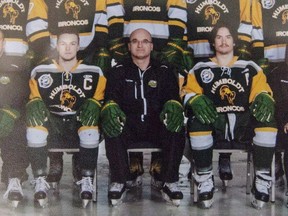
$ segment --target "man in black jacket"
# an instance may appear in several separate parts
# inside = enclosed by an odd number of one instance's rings
[[[164,200],[171,201],[178,206],[183,196],[182,192],[178,188],[178,173],[183,151],[185,141],[183,124],[184,120],[183,113],[183,108],[180,102],[178,82],[177,77],[171,68],[156,61],[151,59],[150,53],[153,49],[153,45],[150,33],[144,29],[137,29],[131,34],[128,46],[131,53],[131,58],[114,67],[107,78],[107,88],[105,94],[105,104],[101,112],[102,127],[105,137],[106,152],[110,167],[111,173],[111,184],[109,188],[108,197],[111,201],[112,205],[116,205],[123,197],[126,187],[126,182],[129,178],[129,169],[127,151],[128,148],[137,148],[139,143],[147,142],[152,144],[153,146],[162,148],[162,154],[163,166],[161,170],[161,178],[164,184],[161,190]]]

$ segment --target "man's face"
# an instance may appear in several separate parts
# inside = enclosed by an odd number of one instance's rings
[[[4,52],[4,48],[5,42],[3,34],[0,32],[0,55],[1,57]]]
[[[152,40],[150,34],[144,30],[139,30],[135,32],[130,36],[130,41],[128,45],[128,47],[131,53],[132,57],[132,58],[139,59],[144,59],[150,57],[150,54],[153,48]]]
[[[57,50],[59,54],[59,58],[65,61],[70,61],[76,58],[77,52],[79,49],[79,43],[77,35],[73,34],[63,34],[58,38],[57,45]]]
[[[220,27],[218,31],[215,38],[214,45],[214,46],[216,53],[223,54],[223,55],[226,54],[233,52],[234,46],[234,41],[232,36],[229,30],[225,27]]]

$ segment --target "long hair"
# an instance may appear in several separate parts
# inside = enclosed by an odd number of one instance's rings
[[[215,39],[219,29],[223,27],[227,28],[228,29],[230,33],[233,38],[234,43],[237,44],[238,35],[237,30],[232,24],[224,22],[218,22],[214,27],[212,31],[208,40],[209,40],[210,45],[211,49],[215,52],[215,49],[213,45],[215,41]]]

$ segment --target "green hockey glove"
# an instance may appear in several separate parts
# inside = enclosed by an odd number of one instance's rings
[[[0,110],[0,138],[8,136],[13,130],[16,119],[17,119],[20,117],[20,113],[16,110],[11,108],[3,108],[1,109]]]
[[[167,44],[162,50],[161,52],[162,58],[161,56],[161,61],[170,63],[171,64],[176,65],[180,63],[182,59],[182,55],[186,46],[186,42],[181,39],[175,38],[174,39],[170,39],[170,40]]]
[[[44,122],[48,121],[50,114],[49,110],[46,107],[46,106],[41,98],[35,98],[31,100],[26,104],[26,120],[27,126],[33,126],[33,127],[37,126],[41,126],[45,123]]]
[[[124,59],[128,57],[129,54],[128,49],[125,43],[124,43],[122,38],[117,38],[110,41],[109,42],[109,49],[111,56],[117,61],[115,62],[120,62]]]
[[[188,108],[191,108],[194,113],[196,118],[203,124],[209,124],[214,123],[217,118],[218,118],[218,114],[215,107],[213,103],[207,96],[203,95],[195,95],[195,96],[188,100],[187,103]]]
[[[275,102],[273,98],[267,93],[263,93],[265,92],[258,94],[252,103],[252,104],[250,107],[252,114],[256,119],[257,121],[264,122],[269,122],[274,118],[275,106]]]
[[[250,47],[246,44],[242,43],[237,47],[236,52],[239,57],[239,59],[246,60],[251,60],[251,52]]]
[[[184,123],[183,107],[182,106],[178,101],[174,100],[170,100],[165,103],[162,111],[160,114],[160,119],[165,125],[167,129],[168,130],[172,132],[179,132],[182,130]]]
[[[104,74],[111,68],[111,57],[109,52],[106,48],[102,47],[95,53],[94,58],[94,62],[93,64],[101,68]]]
[[[270,70],[270,66],[268,58],[263,58],[258,60],[258,65],[262,68],[263,72],[266,76],[269,74]]]
[[[118,104],[113,101],[108,101],[104,106],[102,109],[101,114],[101,123],[104,134],[111,138],[119,136],[122,132],[124,125],[126,121],[126,117],[125,113],[121,110]]]
[[[193,68],[194,64],[194,52],[192,48],[187,47],[183,52],[182,55],[182,61],[181,66],[182,64],[182,69],[181,73],[185,78],[189,71],[190,70]]]
[[[82,124],[84,126],[97,126],[99,122],[99,118],[101,109],[101,103],[96,100],[92,98],[88,98],[84,103],[79,109],[79,120]]]

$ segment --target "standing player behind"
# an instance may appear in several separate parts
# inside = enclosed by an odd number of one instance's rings
[[[64,29],[57,37],[57,51],[59,55],[58,60],[54,60],[49,64],[40,65],[32,70],[30,82],[30,101],[26,104],[28,129],[27,130],[28,150],[34,178],[35,193],[34,198],[38,201],[41,206],[45,206],[47,199],[47,190],[49,186],[46,181],[47,173],[47,148],[56,147],[72,148],[76,146],[80,148],[80,164],[82,179],[76,183],[81,185],[81,189],[80,196],[83,201],[83,207],[87,205],[88,201],[92,199],[92,180],[97,162],[99,139],[99,134],[98,123],[101,106],[100,102],[103,100],[106,81],[100,68],[96,66],[91,66],[82,64],[82,60],[78,61],[76,55],[79,48],[79,36],[74,29]]]
[[[28,45],[25,30],[29,8],[29,0],[24,0],[14,1],[10,0],[8,1],[0,1],[0,29],[5,35],[5,41],[4,52],[7,57],[8,55],[10,59],[14,58],[14,61],[17,62],[16,66],[20,62],[25,62],[30,59],[21,59],[27,57],[28,52]],[[5,157],[2,157],[3,161],[1,177],[1,182],[8,183],[8,173],[11,167],[9,167]],[[25,145],[26,141],[25,137],[21,142]],[[21,69],[21,72],[28,73],[29,69],[26,71]],[[28,160],[28,156],[25,163],[25,164],[29,165]],[[5,151],[4,146],[2,149],[2,153]],[[27,180],[28,175],[26,174],[26,178]],[[9,159],[9,156],[6,158]],[[25,172],[25,170],[22,171]]]
[[[106,154],[109,161],[109,165],[111,173],[111,182],[108,193],[108,198],[114,206],[119,203],[123,197],[127,185],[126,183],[130,176],[127,151],[129,147],[135,148],[140,147],[139,143],[147,142],[154,147],[158,147],[162,149],[162,154],[160,159],[163,161],[160,176],[164,183],[161,189],[162,195],[164,199],[178,206],[183,198],[183,194],[178,187],[179,173],[179,167],[182,157],[185,140],[183,123],[184,124],[183,108],[180,102],[179,89],[176,75],[170,67],[158,61],[151,58],[151,52],[153,49],[153,43],[150,33],[144,29],[138,29],[131,33],[129,45],[128,46],[132,57],[113,68],[107,80],[107,87],[105,93],[105,104],[101,112],[101,124],[105,137]]]
[[[287,135],[284,133],[283,128],[286,123],[284,120],[283,115],[285,115],[287,107],[286,104],[288,97],[286,93],[287,89],[284,81],[287,77],[287,67],[285,60],[287,61],[288,45],[288,10],[287,12],[288,4],[287,0],[279,0],[275,1],[265,0],[260,1],[254,0],[253,2],[255,9],[251,11],[254,15],[252,21],[257,24],[253,25],[257,27],[253,29],[253,56],[257,59],[266,59],[267,64],[266,67],[268,83],[269,83],[273,91],[276,103],[276,113],[275,117],[277,122],[279,131],[277,135],[277,142],[275,156],[276,185],[283,185],[284,181],[283,177],[284,173],[282,163],[281,149],[284,149],[284,167],[286,175],[286,180],[288,177],[288,163]],[[263,41],[263,36],[264,38],[264,44]]]
[[[120,0],[69,0],[65,1],[51,0],[31,0],[31,6],[26,30],[29,41],[29,45],[37,54],[40,60],[46,57],[52,52],[56,46],[57,40],[57,35],[62,28],[73,27],[78,29],[80,38],[80,49],[77,55],[79,59],[83,59],[85,62],[99,66],[104,72],[111,67],[111,59],[107,49],[109,40],[114,40],[119,43],[123,36],[123,21],[124,11]],[[110,51],[117,52],[117,48],[115,47]],[[110,54],[114,57],[114,52]]]
[[[26,27],[29,8],[29,0],[20,0],[16,1],[10,0],[5,1],[0,1],[0,28],[5,34],[6,41],[5,50],[6,55],[11,56],[23,56],[27,53],[28,49],[28,45],[25,30]]]
[[[7,56],[4,52],[6,42],[3,31],[0,29],[0,110],[0,137],[1,157],[5,164],[2,169],[2,173],[1,180],[8,185],[6,193],[4,194],[4,198],[9,199],[12,203],[12,207],[17,207],[18,203],[23,199],[23,194],[21,186],[21,182],[27,179],[26,169],[29,165],[28,160],[28,156],[26,151],[25,136],[25,104],[28,100],[29,90],[28,84],[29,76],[27,72],[29,69],[29,65],[25,58],[16,58],[11,56]]]
[[[214,50],[210,48],[209,39],[213,28],[218,22],[229,21],[237,30],[237,36],[238,42],[235,48],[235,54],[246,60],[250,60],[251,55],[250,50],[252,28],[250,11],[251,7],[250,0],[238,0],[234,1],[228,0],[213,1],[207,0],[208,1],[201,0],[197,1],[187,1],[187,5],[188,19],[187,23],[188,43],[189,48],[193,50],[194,56],[194,61],[197,62],[207,59],[215,55]],[[219,153],[218,169],[220,178],[223,182],[223,185],[227,186],[228,180],[232,180],[233,174],[230,163],[230,153]],[[188,159],[191,158],[191,151],[190,147],[186,146],[184,154]]]
[[[205,62],[199,62],[189,73],[187,79],[187,84],[182,88],[185,93],[184,102],[187,111],[193,112],[196,116],[189,115],[188,124],[188,130],[196,168],[195,179],[198,185],[200,203],[206,208],[209,208],[213,202],[214,184],[212,166],[213,146],[227,143],[234,145],[251,145],[253,136],[253,159],[255,170],[255,177],[252,189],[254,197],[251,203],[257,208],[261,208],[269,199],[269,190],[271,183],[270,169],[275,145],[277,131],[274,119],[274,101],[271,96],[272,92],[266,81],[266,77],[261,68],[252,61],[241,60],[235,55],[233,51],[237,37],[235,32],[228,25],[219,23],[212,31],[210,44],[215,48],[216,56]]]
[[[80,40],[80,49],[77,55],[78,59],[83,59],[84,63],[96,65],[100,67],[104,73],[110,68],[111,62],[110,55],[107,49],[108,40],[113,40],[114,45],[120,42],[123,35],[123,8],[119,0],[70,0],[66,1],[46,0],[31,0],[31,5],[27,27],[27,35],[29,40],[29,44],[41,60],[50,52],[55,48],[57,41],[56,35],[64,28],[69,26],[78,29]],[[62,179],[63,165],[62,153],[49,153],[50,163],[50,168],[47,182],[58,182]],[[73,166],[73,175],[76,182],[81,176],[79,173],[79,153],[74,153],[72,158]],[[119,46],[116,46],[110,54],[115,58],[113,52],[117,52]]]
[[[138,28],[142,28],[146,29],[151,33],[154,45],[152,54],[155,59],[161,60],[165,63],[169,63],[175,66],[178,73],[184,72],[183,64],[184,66],[183,53],[186,53],[185,58],[189,63],[191,65],[192,60],[188,54],[190,52],[184,51],[188,44],[184,40],[184,35],[186,27],[187,18],[186,1],[180,0],[165,0],[161,1],[151,0],[150,1],[144,0],[123,0],[124,10],[125,10],[124,23],[124,38],[128,41],[131,33]],[[133,186],[142,184],[141,176],[143,173],[142,160],[142,153],[139,154],[135,153],[130,153],[131,168],[131,179],[128,183]],[[150,172],[153,177],[151,183],[157,188],[161,188],[163,182],[158,178],[161,167],[161,161],[159,156],[156,156],[160,153],[152,153],[152,163],[150,168]],[[180,86],[182,86],[183,78],[179,79]]]

